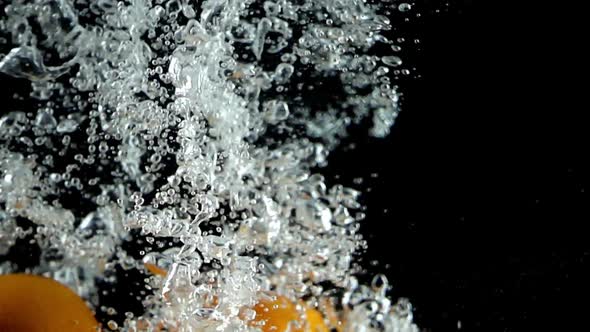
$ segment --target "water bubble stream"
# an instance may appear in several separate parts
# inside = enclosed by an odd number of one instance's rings
[[[7,81],[25,80],[30,87],[31,109],[8,109],[0,119],[0,256],[25,237],[33,237],[42,254],[32,273],[47,275],[67,285],[96,306],[98,282],[112,282],[117,269],[151,272],[145,279],[142,314],[128,314],[123,322],[108,320],[105,330],[151,331],[158,326],[174,331],[260,331],[253,307],[271,293],[294,301],[306,300],[302,307],[316,308],[339,331],[416,331],[409,302],[392,303],[387,296],[388,280],[378,275],[372,285],[360,285],[351,271],[354,253],[365,244],[356,227],[360,219],[359,191],[338,185],[330,187],[319,173],[329,154],[347,134],[347,127],[371,120],[370,136],[386,137],[398,113],[398,92],[390,80],[392,68],[402,67],[402,60],[394,54],[374,55],[374,47],[396,48],[385,34],[393,25],[383,12],[394,4],[353,0],[209,0],[203,1],[181,0],[15,0],[2,2],[2,47],[8,51],[0,57],[0,71]],[[8,262],[0,264],[0,273],[11,273],[15,268]],[[30,233],[19,226],[21,218],[33,223]],[[128,252],[129,243],[142,248],[138,253]],[[399,11],[411,10],[409,4],[399,4]]]

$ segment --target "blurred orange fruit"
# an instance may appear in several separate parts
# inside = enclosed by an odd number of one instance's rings
[[[94,332],[98,330],[99,326],[92,312],[81,298],[67,287],[51,279],[34,275],[18,274],[11,274],[7,275],[0,275],[0,332]]]

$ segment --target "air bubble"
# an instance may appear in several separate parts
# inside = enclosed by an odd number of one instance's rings
[[[264,107],[265,117],[266,121],[272,124],[275,124],[288,118],[289,114],[289,108],[286,102],[273,100],[266,103]]]
[[[57,125],[57,121],[56,120],[50,112],[51,111],[45,110],[41,110],[43,111],[39,111],[36,117],[35,122],[36,127],[46,130],[50,130],[54,129]]]
[[[70,133],[75,131],[78,127],[78,123],[75,121],[71,119],[63,119],[57,126],[56,130],[60,133]]]
[[[383,56],[382,58],[381,56],[381,60],[385,65],[389,66],[394,67],[400,66],[402,63],[402,59],[396,56]]]
[[[411,10],[412,8],[411,4],[407,3],[401,3],[400,5],[399,3],[398,10],[401,12],[406,12]]]
[[[277,66],[277,67],[275,71],[274,78],[277,83],[282,84],[287,82],[290,78],[294,72],[295,70],[293,66],[289,64],[282,63]]]

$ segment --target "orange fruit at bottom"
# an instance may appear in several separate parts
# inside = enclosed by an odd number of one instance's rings
[[[318,311],[312,308],[307,307],[303,305],[305,309],[305,314],[301,315],[297,309],[295,304],[283,296],[277,296],[275,301],[267,300],[261,300],[253,307],[256,312],[256,317],[254,321],[255,326],[259,326],[263,332],[285,332],[291,323],[291,332],[329,332],[328,328],[324,322],[322,314]],[[259,325],[264,321],[264,325]]]
[[[33,275],[19,274],[11,274],[7,275],[0,275],[0,332],[96,332],[99,326],[92,312],[81,298],[67,287],[51,279]]]
[[[303,304],[302,305],[305,310],[304,316],[297,310],[296,305],[284,296],[277,296],[275,300],[261,300],[253,307],[256,312],[256,316],[254,320],[250,322],[250,325],[259,327],[264,332],[285,332],[291,323],[291,332],[328,332],[330,331],[324,321],[323,315],[318,311]],[[161,268],[151,263],[145,263],[145,267],[150,273],[164,277],[166,276],[167,272]],[[337,328],[338,332],[341,329]]]

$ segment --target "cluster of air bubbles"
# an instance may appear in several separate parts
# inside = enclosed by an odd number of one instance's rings
[[[146,272],[142,312],[126,315],[124,321],[105,320],[104,328],[144,332],[161,325],[181,331],[257,331],[250,308],[266,293],[305,300],[315,308],[329,299],[346,331],[415,331],[408,302],[391,303],[386,293],[389,286],[383,276],[377,276],[372,285],[360,285],[352,272],[353,254],[366,244],[358,232],[363,215],[357,190],[339,185],[329,186],[319,171],[325,165],[329,154],[347,134],[347,127],[371,120],[370,136],[386,137],[398,113],[398,94],[392,72],[403,68],[394,43],[385,34],[393,25],[382,12],[386,5],[403,12],[411,9],[410,4],[372,4],[358,0],[202,0],[15,0],[2,2],[0,71],[7,82],[27,82],[27,96],[14,98],[15,107],[3,110],[0,127],[0,257],[24,239],[41,250],[39,262],[30,272],[50,276],[71,287],[98,307],[97,282],[116,282],[117,270]],[[0,273],[9,273],[15,268],[7,262],[0,264]],[[378,55],[372,50],[384,47],[392,52]]]

